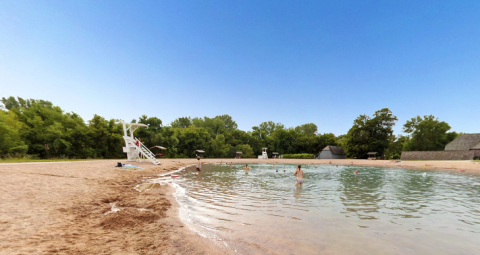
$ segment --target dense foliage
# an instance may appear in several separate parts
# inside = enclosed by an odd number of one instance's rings
[[[344,148],[347,154],[352,157],[359,158],[366,158],[368,152],[376,152],[380,155],[384,155],[385,150],[389,147],[390,140],[389,139],[393,134],[393,127],[396,123],[397,119],[387,107],[376,112],[372,117],[365,115],[361,115],[355,119],[354,124],[345,137]]]
[[[166,151],[159,151],[167,157],[177,158],[194,157],[197,149],[206,150],[205,157],[216,158],[234,158],[237,151],[241,151],[244,158],[256,157],[262,153],[262,148],[266,146],[270,158],[273,152],[277,152],[285,158],[312,158],[328,145],[342,146],[349,157],[365,158],[367,152],[375,151],[390,158],[395,155],[399,156],[404,149],[425,150],[439,150],[458,135],[454,132],[447,132],[451,127],[444,122],[440,122],[432,116],[418,117],[408,121],[404,126],[404,131],[411,136],[394,136],[392,128],[398,119],[386,108],[375,112],[374,116],[360,115],[346,135],[336,136],[331,133],[319,133],[316,124],[308,123],[294,127],[286,128],[283,124],[270,121],[261,123],[248,132],[239,130],[236,122],[228,115],[220,115],[212,118],[208,117],[201,118],[179,117],[166,127],[159,118],[143,116],[131,121],[146,124],[149,128],[139,128],[134,134],[149,148],[158,145],[165,147]],[[1,99],[0,112],[0,157],[19,157],[27,155],[32,158],[124,158],[125,154],[121,151],[124,144],[121,120],[115,119],[108,120],[96,114],[91,120],[84,121],[77,113],[67,112],[47,101],[9,97]]]
[[[432,115],[422,117],[418,116],[406,122],[403,127],[403,132],[411,134],[410,138],[405,142],[404,147],[405,150],[414,151],[437,151],[444,150],[445,146],[459,135],[455,132],[447,132],[452,128],[446,122],[440,121]]]

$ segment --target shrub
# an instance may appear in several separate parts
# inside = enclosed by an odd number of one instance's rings
[[[304,159],[313,159],[314,155],[315,154],[302,153],[304,154],[283,154],[283,158],[287,158]]]

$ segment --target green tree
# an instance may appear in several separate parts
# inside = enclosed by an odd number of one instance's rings
[[[425,115],[423,118],[419,116],[412,118],[405,123],[403,127],[403,132],[410,134],[410,138],[405,146],[405,150],[412,151],[437,151],[444,150],[445,146],[459,135],[455,132],[448,132],[451,128],[449,124],[443,121],[439,121],[435,116],[431,115]]]
[[[366,115],[361,115],[355,119],[353,126],[348,132],[345,138],[344,144],[344,148],[348,156],[359,158],[366,158],[368,152],[378,152],[378,155],[384,155],[384,151],[389,147],[389,138],[393,133],[392,127],[396,124],[397,119],[387,107],[378,111],[376,111],[372,118]]]
[[[241,151],[243,153],[242,156],[242,157],[246,158],[250,158],[255,157],[253,150],[249,144],[241,144],[243,145],[239,145],[236,147],[236,151]]]
[[[225,115],[219,115],[214,118],[219,119],[223,121],[225,126],[226,130],[233,131],[231,130],[236,130],[238,127],[237,123],[233,120],[231,116],[227,114],[223,114]]]
[[[189,117],[181,117],[176,119],[169,125],[174,128],[185,128],[190,126],[191,124],[192,126],[192,119]]]
[[[400,158],[402,152],[404,147],[409,140],[409,137],[400,135],[399,136],[391,135],[389,138],[389,147],[385,150],[384,155],[386,155],[386,158],[389,159],[396,158],[394,159]]]
[[[208,151],[208,149],[212,143],[212,139],[209,133],[203,128],[199,128],[191,126],[187,128],[179,128],[175,129],[175,136],[178,140],[177,151],[177,157],[183,158],[187,157],[192,159],[195,155],[195,150],[206,150],[206,157],[212,157],[211,151]]]
[[[22,155],[26,154],[28,150],[28,147],[22,139],[22,134],[21,133],[24,128],[23,123],[19,120],[17,115],[12,111],[6,111],[0,110],[0,156],[8,154],[13,155],[17,154]]]
[[[314,135],[317,133],[318,129],[317,125],[313,123],[308,123],[295,127],[295,130],[299,133],[305,134],[308,135]]]

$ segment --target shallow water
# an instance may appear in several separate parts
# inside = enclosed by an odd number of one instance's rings
[[[192,166],[177,173],[181,176],[172,181],[177,188],[176,196],[180,206],[180,217],[197,232],[241,254],[279,253],[284,254],[480,254],[480,176],[457,173],[420,171],[395,168],[390,169],[352,166],[303,166],[305,173],[305,182],[302,187],[294,187],[296,177],[292,175],[297,165],[281,165],[251,164],[249,174],[244,174],[243,165],[224,166],[205,164],[199,177]],[[356,169],[360,170],[358,175],[352,174]]]

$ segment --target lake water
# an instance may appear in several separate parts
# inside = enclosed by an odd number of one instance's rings
[[[178,172],[180,176],[172,181],[177,188],[176,197],[180,206],[180,217],[192,228],[200,234],[239,254],[429,254],[480,254],[480,176],[462,173],[421,171],[396,168],[391,169],[351,166],[310,165],[304,166],[305,180],[303,187],[295,187],[294,165],[251,164],[248,175],[243,170],[244,165],[225,166],[205,164],[199,177],[193,166]],[[359,175],[352,174],[358,169]]]

